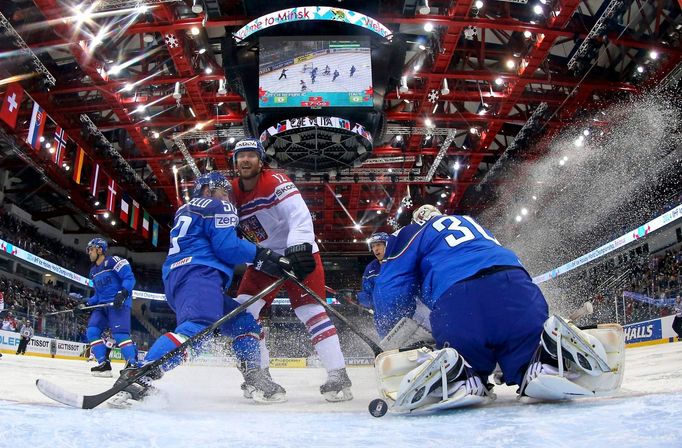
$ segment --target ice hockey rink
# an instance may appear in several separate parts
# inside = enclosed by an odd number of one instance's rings
[[[251,447],[329,447],[374,445],[397,447],[590,447],[682,447],[682,343],[626,349],[625,379],[620,394],[610,398],[588,399],[552,404],[524,404],[517,402],[513,388],[496,386],[498,398],[494,404],[485,407],[455,410],[429,415],[371,417],[367,410],[368,403],[377,396],[372,367],[349,368],[349,374],[353,382],[354,401],[342,403],[326,403],[317,390],[324,378],[323,369],[272,369],[273,375],[288,391],[288,402],[262,406],[241,397],[239,373],[232,367],[183,366],[167,374],[158,384],[160,394],[130,409],[113,409],[104,405],[93,410],[71,409],[44,397],[34,386],[36,378],[45,378],[71,390],[87,393],[102,392],[113,380],[89,376],[91,364],[81,361],[5,355],[0,359],[2,436],[0,446],[52,447]]]

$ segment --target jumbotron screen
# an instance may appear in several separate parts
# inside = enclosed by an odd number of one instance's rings
[[[259,60],[259,107],[264,108],[293,107],[373,107],[373,96],[370,43],[369,38],[360,37],[318,40],[313,40],[309,37],[303,38],[284,38],[264,37],[260,39]]]

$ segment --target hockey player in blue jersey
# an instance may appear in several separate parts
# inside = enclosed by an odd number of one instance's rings
[[[178,209],[170,235],[170,247],[162,271],[166,297],[169,305],[176,312],[177,328],[159,337],[145,357],[145,363],[156,360],[240,305],[222,292],[231,284],[234,266],[249,262],[265,273],[274,276],[281,276],[281,269],[293,269],[292,262],[269,249],[262,248],[238,237],[236,229],[239,223],[237,212],[233,204],[232,188],[228,180],[217,171],[200,176],[196,181],[192,200]],[[221,332],[232,337],[232,344],[246,383],[252,390],[253,400],[273,402],[281,401],[282,389],[259,369],[260,357],[259,341],[260,327],[252,315],[245,311],[221,327]],[[162,373],[180,364],[182,357],[177,357],[149,375],[143,377],[113,399],[114,405],[120,405],[131,399],[139,399],[147,395],[151,387],[151,381],[160,377]]]
[[[374,254],[375,258],[366,267],[362,279],[362,289],[358,294],[358,301],[360,305],[370,309],[373,308],[372,293],[376,279],[379,275],[382,261],[383,261],[389,236],[386,232],[376,232],[369,237],[368,242],[369,250]]]
[[[420,357],[423,364],[408,373],[394,396],[398,410],[411,412],[420,407],[454,407],[452,401],[465,405],[491,398],[486,379],[499,363],[506,384],[520,386],[520,393],[534,398],[561,399],[593,395],[595,390],[612,391],[620,385],[618,371],[605,365],[606,352],[601,342],[585,332],[555,316],[548,318],[548,306],[540,290],[534,283],[515,254],[502,246],[489,232],[469,216],[443,216],[434,206],[426,205],[415,212],[412,224],[404,228],[389,243],[386,258],[373,291],[376,328],[382,337],[403,326],[402,320],[415,314],[417,297],[430,309],[431,332],[439,352],[379,355],[376,362],[379,378],[395,378],[396,372],[389,372],[391,363],[383,364],[381,356],[409,356],[411,361]],[[615,329],[605,340],[611,339],[613,348],[619,345],[617,333]],[[448,388],[442,392],[441,378],[446,376]],[[622,359],[612,358],[614,364],[622,365]],[[565,360],[569,360],[566,366],[555,368]],[[562,347],[557,358],[557,345]],[[563,375],[572,368],[571,376]],[[390,380],[383,385],[390,388]]]
[[[93,238],[87,245],[86,250],[93,265],[90,271],[90,276],[94,285],[94,295],[79,307],[110,303],[114,306],[94,309],[89,320],[86,334],[91,347],[91,351],[99,364],[91,369],[93,376],[112,377],[112,370],[110,362],[106,356],[106,347],[101,335],[105,329],[110,328],[112,335],[120,349],[123,357],[128,364],[136,360],[137,349],[130,336],[132,300],[131,293],[136,281],[128,260],[115,256],[107,256],[107,242],[101,238]]]

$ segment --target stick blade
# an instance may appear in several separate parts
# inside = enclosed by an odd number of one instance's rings
[[[39,391],[49,398],[53,400],[71,407],[78,408],[83,408],[84,400],[83,395],[68,391],[55,384],[43,379],[36,379],[36,385]]]

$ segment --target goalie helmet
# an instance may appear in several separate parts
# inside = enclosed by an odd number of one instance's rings
[[[96,247],[101,248],[103,254],[104,253],[105,253],[108,247],[108,245],[106,241],[102,238],[92,238],[88,243],[86,247],[86,253],[88,252],[91,247]]]
[[[426,222],[433,217],[437,216],[441,216],[443,214],[434,206],[429,204],[425,204],[418,208],[413,214],[412,218],[412,222],[417,224],[422,225]]]
[[[263,145],[260,140],[253,138],[245,138],[238,142],[235,146],[233,153],[233,163],[236,168],[237,155],[241,152],[250,151],[256,152],[260,160],[263,162],[265,161],[265,150]]]
[[[233,191],[230,183],[224,175],[214,170],[213,172],[207,173],[200,176],[196,179],[193,191],[193,197],[200,197],[205,186],[208,186],[209,190],[212,192],[218,188],[222,188],[228,195],[230,199],[230,202],[234,203]]]
[[[383,242],[386,246],[389,238],[389,236],[387,233],[383,232],[375,232],[377,233],[373,233],[368,239],[367,242],[369,250],[372,251],[372,244]]]

